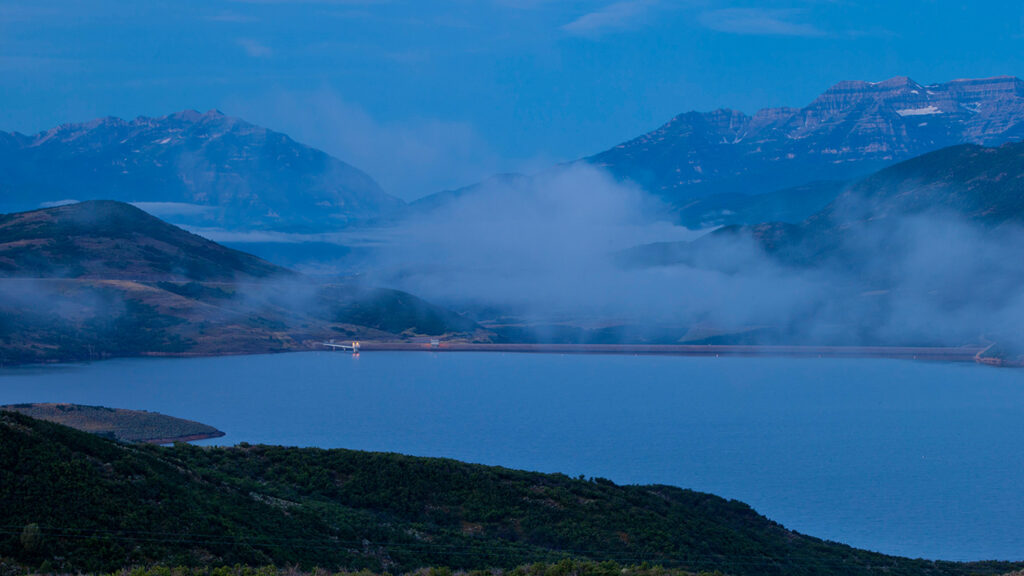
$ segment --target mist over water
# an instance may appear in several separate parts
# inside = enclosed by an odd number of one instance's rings
[[[643,291],[653,288],[655,283],[638,283],[622,275],[610,256],[620,250],[652,241],[694,239],[702,234],[663,222],[651,222],[664,208],[637,188],[618,184],[600,170],[575,164],[521,183],[489,182],[479,189],[431,212],[418,214],[400,224],[392,241],[381,249],[370,279],[406,289],[446,304],[471,303],[495,306],[528,316],[558,317],[564,315],[603,317],[636,316],[650,318]]]
[[[818,234],[812,222],[779,253],[746,230],[730,234],[673,225],[668,207],[640,188],[616,181],[599,167],[574,163],[526,180],[492,181],[433,210],[418,211],[392,228],[376,232],[377,247],[362,269],[368,282],[406,290],[440,304],[481,317],[513,317],[528,324],[567,322],[582,326],[671,326],[657,337],[676,341],[729,332],[745,332],[748,341],[809,343],[955,345],[985,343],[988,338],[1015,339],[1012,329],[1024,316],[1024,263],[1015,255],[1024,233],[1018,225],[987,227],[951,212],[925,211],[909,214],[869,214],[844,196],[829,213],[828,230]],[[653,243],[665,243],[672,257],[643,261]]]

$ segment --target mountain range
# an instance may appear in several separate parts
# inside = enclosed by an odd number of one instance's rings
[[[1007,250],[1022,240],[1015,235],[1023,214],[1024,144],[1015,143],[1022,131],[1024,83],[1014,78],[967,80],[924,86],[902,77],[882,82],[843,82],[804,108],[763,111],[750,118],[736,113],[682,114],[659,131],[590,158],[623,179],[643,181],[675,207],[675,218],[693,228],[724,225],[719,231],[693,242],[658,243],[621,251],[617,257],[630,269],[680,264],[726,272],[734,281],[762,264],[781,267],[779,275],[815,269],[821,307],[829,309],[830,342],[922,344],[977,342],[978,333],[1011,318],[1014,288],[1024,275]],[[9,304],[0,309],[0,334],[8,343],[6,360],[28,361],[128,353],[212,353],[293,349],[324,335],[394,338],[414,334],[481,335],[478,324],[399,291],[372,290],[350,283],[320,284],[292,271],[190,234],[122,203],[88,202],[0,217],[0,270]],[[409,205],[384,194],[364,173],[281,135],[213,111],[130,121],[109,119],[58,128],[35,136],[0,134],[0,182],[5,202],[36,203],[90,195],[131,199],[139,205],[180,225],[309,232],[387,219],[401,233],[402,215],[427,213],[482,193],[529,198],[535,177],[503,174],[477,185],[431,195]],[[268,242],[262,249],[279,263],[306,257],[338,259],[356,273],[373,270],[377,238],[357,232],[358,247],[340,246],[320,236],[321,244]],[[912,335],[852,330],[865,322],[893,322],[887,311],[924,302],[935,304],[928,312],[959,326],[956,331],[919,330]],[[934,246],[947,245],[980,281],[969,287],[935,266]],[[38,302],[41,295],[61,301],[62,305],[26,320],[20,301]],[[790,328],[772,342],[815,342],[821,336]],[[408,264],[399,260],[384,278],[415,292],[421,287],[400,282]],[[674,343],[688,327],[672,325],[654,340]],[[497,336],[514,340],[531,340],[529,327]],[[509,313],[483,296],[480,301],[498,319]],[[433,266],[431,255],[414,252],[416,266]],[[730,189],[744,178],[758,183],[757,189]],[[873,312],[833,314],[836,309],[864,311],[868,299]],[[890,165],[872,175],[852,177],[880,165]],[[86,333],[105,336],[80,347]],[[430,234],[442,234],[450,223],[440,222]],[[822,312],[803,310],[791,322]],[[123,340],[108,340],[120,333],[135,335]],[[958,323],[948,310],[966,314]],[[323,193],[336,198],[322,206]]]
[[[1024,139],[1024,82],[1014,77],[959,80],[925,86],[903,76],[879,82],[846,81],[836,84],[803,108],[765,108],[752,115],[729,109],[682,113],[650,132],[578,161],[608,170],[615,178],[641,187],[667,205],[668,217],[692,229],[771,221],[798,222],[817,212],[838,196],[848,184],[886,166],[945,147],[969,143],[992,146]],[[502,175],[474,185],[433,194],[411,204],[414,211],[431,211],[471,194],[500,187],[512,190],[532,185],[532,176]]]
[[[1024,138],[1024,82],[1014,77],[962,80],[924,86],[904,76],[879,82],[847,81],[838,83],[803,108],[765,108],[751,116],[735,110],[721,109],[708,113],[690,112],[678,115],[655,130],[585,159],[612,172],[617,177],[635,182],[680,209],[693,200],[715,194],[760,194],[820,181],[848,180],[859,177],[893,163],[956,144],[970,143],[991,146]]]
[[[903,76],[879,82],[846,81],[836,84],[803,108],[767,108],[750,115],[730,109],[680,114],[653,131],[581,160],[609,171],[617,178],[635,183],[665,202],[679,221],[693,228],[777,220],[797,223],[836,198],[843,184],[900,161],[948,146],[970,143],[988,146],[1024,139],[1024,81],[1011,76],[923,85]],[[405,202],[386,193],[369,175],[327,154],[275,132],[213,110],[205,113],[188,110],[165,116],[128,120],[106,117],[84,123],[64,125],[33,135],[0,132],[0,210],[21,211],[70,200],[109,199],[135,203],[175,224],[197,227],[320,233],[382,219],[393,220],[409,212]],[[435,209],[487,186],[483,183],[427,196],[412,204],[412,212]],[[529,176],[501,175],[496,181],[512,189],[530,184]]]
[[[176,223],[234,228],[287,230],[334,229],[396,211],[404,202],[385,193],[369,175],[321,151],[298,143],[287,136],[214,111],[204,113],[188,110],[161,117],[140,117],[130,121],[109,117],[78,124],[67,124],[30,136],[14,133],[0,133],[0,209],[11,211],[27,210],[70,200],[108,199],[135,203]]]

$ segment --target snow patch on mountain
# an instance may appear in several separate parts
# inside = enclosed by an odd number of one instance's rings
[[[926,115],[943,114],[942,110],[932,105],[930,105],[925,107],[895,110],[901,116],[917,116]]]

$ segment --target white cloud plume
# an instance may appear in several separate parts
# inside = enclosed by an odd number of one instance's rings
[[[227,103],[227,108],[236,114],[256,123],[285,133],[302,143],[319,148],[368,173],[388,192],[409,200],[445,189],[458,187],[477,182],[495,173],[550,164],[551,159],[510,160],[501,158],[471,123],[442,119],[412,119],[401,121],[381,121],[333,91],[326,89],[312,92],[279,91],[256,98]]]
[[[600,9],[584,14],[571,22],[562,26],[562,30],[572,35],[588,37],[599,37],[609,33],[633,29],[645,23],[651,9],[655,4],[655,0],[625,0],[608,5]]]
[[[273,53],[272,49],[264,44],[256,40],[245,38],[236,39],[236,43],[251,57],[256,58],[265,58],[270,57]]]

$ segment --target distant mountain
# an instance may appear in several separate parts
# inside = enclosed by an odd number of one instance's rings
[[[411,212],[416,213],[429,212],[448,205],[460,199],[479,194],[487,190],[498,190],[508,192],[517,192],[534,183],[534,179],[530,176],[516,173],[494,175],[481,182],[457,189],[447,190],[428,195],[410,203]]]
[[[954,81],[942,84],[921,85],[903,76],[880,82],[846,81],[835,85],[804,108],[766,108],[751,116],[726,108],[706,113],[690,112],[677,116],[656,130],[584,160],[610,170],[617,177],[635,182],[680,209],[694,199],[719,194],[753,194],[771,192],[818,181],[850,180],[902,160],[956,144],[995,145],[1024,139],[1024,82],[1014,77]]]
[[[327,338],[394,340],[416,335],[475,335],[482,331],[475,323],[407,293],[361,285],[317,282],[244,253],[232,250],[172,226],[132,206],[114,201],[92,201],[0,217],[0,364],[94,359],[118,356],[224,354],[271,352],[308,348]]]
[[[809,220],[809,225],[824,221],[839,223],[871,219],[875,220],[938,211],[955,214],[970,221],[990,227],[1011,223],[1024,224],[1024,142],[993,147],[970,145],[955,146],[909,160],[878,172],[852,185],[832,203]]]
[[[992,235],[1007,226],[1024,224],[1024,142],[992,148],[973,145],[961,145],[926,154],[880,171],[852,185],[830,204],[798,225],[765,223],[747,228],[765,250],[786,262],[803,265],[818,263],[826,258],[841,255],[847,263],[871,256],[863,243],[849,243],[850,238],[873,235],[881,242],[909,218],[920,217],[946,219],[977,227],[981,234]]]
[[[971,143],[989,146],[1024,139],[1024,81],[1012,77],[966,80],[923,86],[903,76],[880,82],[845,81],[835,85],[804,108],[767,108],[751,116],[729,109],[681,114],[654,131],[582,160],[610,171],[617,178],[636,183],[669,205],[671,217],[690,228],[752,224],[765,221],[800,222],[822,208],[842,192],[845,185],[888,165],[949,146]],[[513,192],[535,183],[531,176],[499,175],[478,184],[430,195],[411,204],[414,211],[430,211],[486,189],[497,188]]]
[[[1009,360],[1023,355],[1024,343],[1019,327],[1024,315],[1020,286],[1024,285],[1024,262],[1018,254],[1024,243],[1024,142],[993,147],[961,145],[929,153],[887,168],[854,183],[826,207],[799,223],[772,222],[720,228],[694,241],[650,244],[622,251],[615,258],[624,269],[678,266],[726,275],[736,284],[751,283],[766,295],[776,294],[784,281],[793,281],[788,293],[796,300],[772,321],[777,334],[760,342],[944,345],[997,342],[1001,356]]]
[[[297,230],[335,228],[357,221],[388,214],[402,207],[402,201],[385,193],[367,174],[321,151],[295,142],[287,136],[214,111],[202,113],[190,110],[157,118],[140,117],[130,121],[108,117],[85,123],[63,125],[32,136],[0,132],[0,210],[26,210],[66,200],[110,199],[136,203],[177,223],[253,229]]]
[[[0,496],[6,529],[0,533],[0,556],[24,566],[46,566],[59,573],[104,573],[142,566],[201,566],[208,573],[252,574],[240,567],[215,569],[226,564],[273,565],[296,572],[298,566],[353,573],[361,569],[397,574],[494,573],[544,575],[641,576],[700,574],[764,575],[937,576],[996,575],[1020,568],[1022,563],[998,562],[961,563],[902,558],[861,550],[790,531],[737,501],[665,485],[619,486],[606,479],[587,479],[395,454],[269,446],[197,447],[183,444],[168,448],[123,444],[12,412],[0,412]],[[560,563],[517,572],[514,567],[535,562]],[[644,565],[628,571],[617,563]],[[448,567],[444,570],[416,570],[430,566]]]
[[[723,193],[693,199],[677,207],[679,222],[689,228],[698,229],[732,225],[748,225],[768,221],[799,222],[825,207],[843,191],[848,183],[840,181],[821,181],[776,191],[758,194]]]
[[[813,266],[842,251],[850,259],[857,259],[857,250],[870,248],[862,244],[851,245],[847,240],[867,232],[878,234],[880,241],[891,228],[903,225],[908,218],[923,217],[946,219],[977,227],[982,231],[996,232],[1011,225],[1024,225],[1024,143],[1013,143],[995,147],[958,145],[922,155],[881,170],[845,187],[840,195],[817,212],[797,223],[764,222],[743,226],[724,227],[693,242],[658,243],[627,250],[618,255],[621,262],[632,266],[661,265],[684,262],[698,263],[726,239],[745,235],[753,238],[761,249],[783,262],[803,266]],[[864,252],[860,258],[869,258],[874,255]]]

